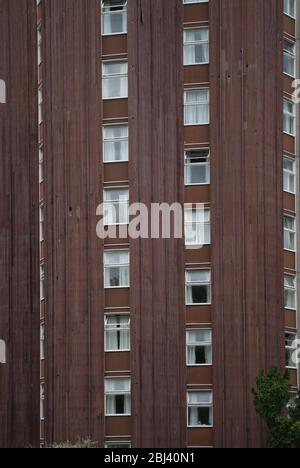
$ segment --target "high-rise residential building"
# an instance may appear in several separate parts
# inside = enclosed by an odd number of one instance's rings
[[[299,388],[299,370],[293,358],[299,323],[298,263],[299,251],[299,107],[294,94],[299,67],[300,0],[36,0],[37,24],[28,22],[21,43],[35,44],[35,56],[18,49],[19,70],[30,70],[26,90],[35,86],[28,120],[34,129],[23,137],[28,151],[30,135],[34,140],[35,165],[26,184],[28,191],[40,183],[40,204],[27,205],[40,233],[40,324],[32,319],[31,335],[25,335],[32,351],[40,335],[40,444],[91,438],[104,448],[242,448],[265,447],[266,428],[254,409],[252,389],[260,369],[289,368],[293,393]],[[174,217],[184,230],[184,236],[145,235],[135,238],[129,228],[131,204],[141,203],[150,211],[155,203],[182,207],[182,219]],[[99,204],[105,208],[105,230],[117,227],[117,237],[98,237]],[[38,87],[31,67],[38,57]],[[35,249],[37,240],[28,227],[26,233]],[[34,270],[39,267],[34,256],[29,257]],[[33,274],[32,293],[39,290]]]
[[[0,0],[0,7],[0,199],[0,369],[0,448],[8,447],[12,448],[38,446],[40,437],[37,422],[39,415],[39,342],[37,330],[39,326],[38,265],[39,258],[38,213],[38,205],[39,201],[37,179],[38,175],[36,143],[37,139],[37,114],[36,91],[37,72],[35,55],[36,51],[36,5],[34,1],[24,0]]]

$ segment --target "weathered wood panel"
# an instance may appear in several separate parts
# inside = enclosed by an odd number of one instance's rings
[[[215,447],[261,447],[264,442],[264,433],[262,425],[255,414],[251,392],[259,368],[268,368],[275,364],[283,368],[284,358],[283,258],[282,221],[282,20],[283,7],[281,0],[224,1],[212,0],[210,4],[211,52],[211,125],[212,181],[211,192],[213,229],[212,238],[214,357],[214,403]]]
[[[0,364],[0,448],[21,448],[31,446],[38,446],[39,440],[39,293],[38,168],[37,143],[37,101],[36,94],[37,82],[36,49],[36,2],[32,0],[0,0],[0,78],[6,81],[7,95],[7,104],[0,104],[0,184],[1,188],[0,205],[0,338],[7,342],[7,364]]]
[[[133,447],[183,447],[186,443],[186,396],[184,281],[184,240],[161,240],[144,239],[131,241],[131,284],[133,403]],[[129,34],[128,38],[129,74],[130,196],[132,202],[143,202],[150,208],[151,203],[183,203],[183,81],[182,36],[183,13],[181,0],[143,0],[129,2]]]
[[[103,243],[96,238],[96,207],[101,201],[102,172],[101,168],[102,154],[101,136],[100,27],[100,2],[96,0],[44,0],[44,57],[43,82],[45,137],[45,166],[46,264],[46,404],[45,437],[47,442],[78,439],[90,437],[99,443],[103,443],[104,413],[103,383],[104,379],[103,280],[102,253]]]

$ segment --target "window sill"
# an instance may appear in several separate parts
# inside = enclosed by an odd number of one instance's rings
[[[105,353],[124,353],[126,352],[127,353],[132,351],[129,349],[126,350],[105,350]]]
[[[293,79],[294,81],[296,79],[295,75],[291,75],[288,73],[283,71],[283,74],[288,77]]]
[[[103,33],[101,34],[103,38],[104,37],[116,36],[123,35],[127,35],[128,33],[128,31],[123,31],[123,32],[107,33]]]
[[[187,425],[188,429],[211,429],[215,426],[212,425],[208,426],[194,426],[188,425],[188,427]]]
[[[284,251],[296,254],[296,250],[292,250],[284,248]]]
[[[283,130],[283,132],[284,134],[289,136],[295,138],[295,134],[293,134]]]
[[[129,162],[129,159],[125,160],[120,160],[112,161],[114,160],[110,161],[103,161],[104,164],[110,164],[121,163],[125,163]]]
[[[289,191],[284,189],[284,193],[285,193],[296,196],[296,192]]]
[[[190,368],[203,368],[201,367],[206,368],[211,367],[213,366],[212,362],[211,364],[187,364],[187,367]]]
[[[195,304],[187,304],[185,305],[189,307],[194,306],[210,306],[213,304],[211,303],[199,303]]]
[[[208,123],[198,123],[184,124],[184,127],[188,127],[199,126],[206,126],[210,125],[210,122],[206,122]]]
[[[185,187],[189,187],[202,186],[209,186],[210,184],[210,180],[209,182],[201,183],[195,183],[193,184],[185,183]]]
[[[114,417],[112,418],[121,417],[131,417],[131,414],[119,414],[115,415],[109,414],[105,414],[105,417]]]
[[[119,100],[129,99],[128,98],[128,96],[125,96],[121,97],[106,97],[108,98],[104,97],[106,98],[102,97],[103,102],[104,101]]]
[[[201,65],[205,66],[210,64],[210,62],[203,62],[199,63],[196,63],[184,64],[184,67],[197,66],[201,66]]]
[[[121,286],[109,287],[105,286],[104,289],[107,290],[122,289],[130,289],[130,286]]]

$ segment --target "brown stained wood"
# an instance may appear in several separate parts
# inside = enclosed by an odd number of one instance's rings
[[[255,414],[251,389],[260,368],[269,368],[273,365],[284,367],[283,253],[282,226],[282,89],[282,0],[225,1],[212,0],[210,4],[211,50],[211,147],[212,169],[211,199],[212,215],[213,320],[214,338],[214,405],[215,447],[262,447],[265,442],[265,434],[260,421]]]
[[[184,240],[144,240],[131,241],[131,283],[132,347],[133,447],[184,447],[186,443],[186,394],[184,282]],[[151,202],[183,203],[183,88],[182,37],[183,9],[181,0],[143,0],[128,2],[129,28],[128,43],[129,73],[130,195],[132,202],[143,202],[150,207]]]
[[[46,303],[46,403],[45,438],[47,442],[67,440],[75,441],[79,438],[89,437],[103,445],[104,434],[104,325],[103,310],[104,306],[103,287],[103,243],[96,236],[96,207],[101,202],[102,166],[101,123],[100,38],[100,2],[96,0],[44,0],[44,61],[43,74],[45,137],[45,212],[47,223],[45,239]]]
[[[39,441],[39,289],[38,170],[37,139],[37,104],[36,91],[37,87],[36,42],[36,2],[32,0],[0,0],[0,78],[5,80],[7,89],[7,104],[0,104],[0,184],[1,188],[0,205],[0,339],[7,341],[7,365],[0,364],[0,448],[22,448],[32,446],[38,447]]]

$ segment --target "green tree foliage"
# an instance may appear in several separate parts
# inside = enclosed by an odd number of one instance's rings
[[[90,440],[89,439],[87,440],[79,440],[77,443],[73,444],[69,442],[64,442],[51,445],[53,446],[49,446],[46,448],[59,449],[92,449],[96,448],[96,444]]]
[[[300,390],[295,399],[291,397],[291,392],[290,377],[288,372],[281,374],[277,367],[273,367],[268,374],[261,370],[256,382],[256,387],[253,391],[254,399],[254,404],[257,412],[265,421],[269,431],[268,448],[300,448]]]

